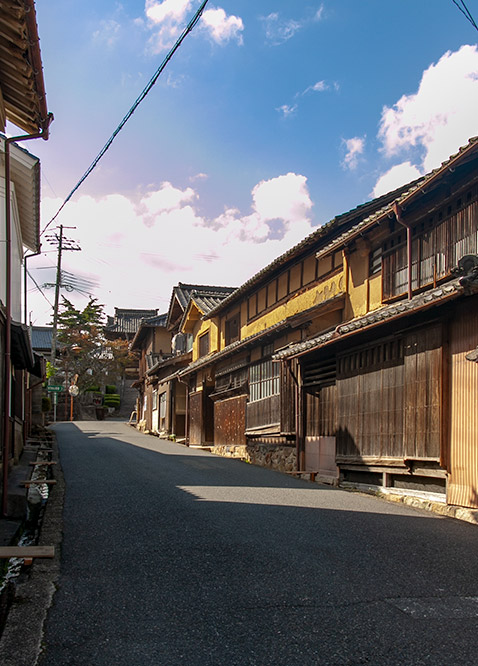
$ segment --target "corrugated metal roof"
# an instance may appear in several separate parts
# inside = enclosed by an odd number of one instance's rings
[[[2,2],[0,14],[0,86],[5,108],[6,118],[27,133],[32,134],[42,131],[47,133],[50,120],[47,109],[35,9],[33,0],[8,0],[8,2]],[[1,129],[5,128],[5,118],[0,117]]]

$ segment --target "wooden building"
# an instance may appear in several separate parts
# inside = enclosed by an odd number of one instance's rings
[[[313,337],[342,323],[348,311],[347,283],[345,278],[343,250],[339,248],[320,263],[316,258],[317,250],[348,231],[391,202],[406,189],[402,188],[339,216],[320,228],[257,274],[195,322],[195,326],[184,330],[192,330],[194,337],[193,362],[179,374],[189,385],[189,440],[191,445],[208,446],[218,453],[237,456],[290,471],[295,466],[296,438],[296,377],[287,366],[273,361],[274,354],[284,347]]]
[[[422,494],[445,500],[450,504],[478,508],[478,420],[477,415],[478,369],[478,276],[478,139],[472,139],[464,148],[385,207],[320,247],[316,254],[319,266],[341,252],[343,256],[343,278],[345,285],[344,321],[330,330],[282,350],[274,357],[297,376],[298,429],[296,442],[299,468],[321,471],[321,465],[330,466],[331,455],[341,483],[380,488],[385,492]]]
[[[40,248],[40,161],[16,143],[2,135],[0,139],[0,297],[0,413],[1,431],[0,435],[2,470],[2,515],[8,516],[8,471],[10,464],[18,458],[22,450],[25,433],[25,416],[29,406],[28,397],[29,371],[34,372],[35,366],[28,331],[21,319],[21,289],[24,248],[37,253]],[[52,116],[47,109],[34,0],[2,3],[0,26],[0,131],[4,132],[7,120],[19,129],[14,134],[17,141],[39,138],[47,139]]]

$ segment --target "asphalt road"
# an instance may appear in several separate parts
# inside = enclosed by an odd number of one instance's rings
[[[124,424],[108,421],[58,424],[56,428],[66,486],[60,581],[48,617],[41,666],[231,666],[300,665],[452,665],[478,663],[478,527],[371,497],[321,486],[232,460],[228,460],[139,433]]]

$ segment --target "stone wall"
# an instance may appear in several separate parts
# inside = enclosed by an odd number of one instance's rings
[[[290,472],[296,470],[296,451],[295,446],[290,446],[259,444],[251,442],[245,445],[227,445],[211,446],[211,453],[225,457],[237,458],[253,464],[274,469],[283,472]]]

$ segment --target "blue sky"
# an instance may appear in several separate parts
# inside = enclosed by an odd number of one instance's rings
[[[65,268],[79,277],[95,280],[99,286],[92,292],[112,315],[114,307],[167,308],[172,287],[177,281],[237,286],[327,220],[434,168],[478,132],[478,34],[451,0],[383,2],[378,0],[270,1],[251,2],[227,0],[208,4],[202,18],[97,167],[58,218],[59,223],[77,228],[68,234],[80,243],[84,251],[65,254]],[[49,220],[122,119],[201,2],[197,0],[98,1],[37,0],[37,14],[49,110],[55,114],[49,141],[31,143],[27,148],[41,158],[43,173],[42,226]],[[45,242],[46,255],[30,261],[31,273],[39,284],[53,280],[55,255]],[[30,283],[28,308],[35,324],[50,322],[51,306]],[[468,0],[467,6],[478,20],[478,0]],[[66,294],[80,306],[86,302],[84,297]],[[52,301],[53,290],[44,293]]]

